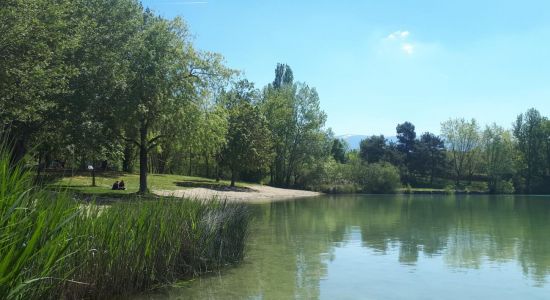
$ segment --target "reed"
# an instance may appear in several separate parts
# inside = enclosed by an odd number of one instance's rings
[[[67,299],[82,298],[98,299],[129,295],[202,274],[239,261],[243,257],[249,222],[247,206],[212,200],[207,202],[169,198],[153,201],[141,201],[118,203],[106,207],[93,204],[82,205],[65,192],[49,192],[32,185],[32,176],[19,165],[11,165],[5,147],[0,150],[0,299],[63,298]]]

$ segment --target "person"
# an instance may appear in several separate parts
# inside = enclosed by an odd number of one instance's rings
[[[126,188],[125,189],[125,184],[123,180],[121,180],[119,184],[119,188],[117,189],[121,190],[125,190]]]
[[[112,190],[118,190],[120,188],[118,180],[117,182],[116,180],[112,187]]]

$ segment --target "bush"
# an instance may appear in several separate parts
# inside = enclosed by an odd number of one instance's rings
[[[447,194],[455,194],[456,192],[455,186],[451,184],[449,184],[444,187],[444,192]]]
[[[479,193],[480,192],[486,192],[489,190],[487,182],[475,181],[465,187],[466,192],[468,193],[475,192]]]
[[[362,174],[362,178],[359,179],[361,183],[363,191],[369,193],[395,193],[397,189],[401,186],[400,177],[398,169],[389,163],[384,162],[382,163],[377,163],[369,164],[364,166]]]
[[[499,180],[496,184],[495,189],[495,193],[502,194],[513,194],[515,191],[514,185],[512,181],[510,180]]]

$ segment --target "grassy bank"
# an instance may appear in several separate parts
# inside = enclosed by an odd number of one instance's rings
[[[32,175],[18,167],[11,167],[5,154],[0,151],[0,299],[85,298],[108,298],[119,295],[129,295],[180,279],[192,277],[240,260],[243,254],[248,225],[248,214],[245,206],[216,202],[203,202],[171,199],[117,203],[107,207],[102,207],[91,204],[83,205],[74,201],[68,193],[53,192],[32,186]]]
[[[96,187],[92,186],[92,176],[88,173],[81,173],[74,176],[61,176],[50,185],[50,188],[57,189],[67,189],[73,192],[81,194],[114,197],[122,197],[136,193],[139,188],[139,174],[116,172],[105,172],[96,174]],[[225,188],[229,186],[229,181],[222,180],[218,181],[207,178],[168,174],[148,174],[148,181],[150,190],[177,190],[198,187],[203,187],[217,189]],[[127,190],[111,190],[112,184],[117,181],[124,180]],[[245,183],[237,183],[237,187],[246,187]]]

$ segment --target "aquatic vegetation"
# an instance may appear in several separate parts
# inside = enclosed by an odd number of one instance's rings
[[[212,200],[208,202],[169,198],[158,200],[131,201],[105,206],[91,204],[83,205],[66,193],[47,191],[32,185],[32,177],[20,164],[12,165],[6,151],[0,150],[0,299],[64,298],[104,298],[135,293],[178,280],[198,275],[238,261],[243,257],[249,218],[247,208],[243,205]]]

